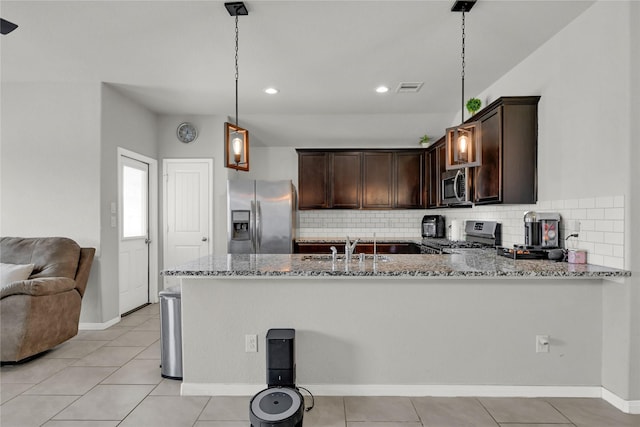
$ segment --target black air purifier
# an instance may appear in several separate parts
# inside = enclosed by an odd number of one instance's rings
[[[295,386],[295,329],[270,329],[266,336],[266,352],[267,382],[268,388],[253,396],[250,402],[250,421],[252,427],[302,427],[304,410],[304,399]]]

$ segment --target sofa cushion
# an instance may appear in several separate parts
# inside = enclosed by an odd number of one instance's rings
[[[0,286],[3,290],[14,282],[28,279],[32,272],[35,264],[16,264],[0,263]]]
[[[75,279],[80,253],[80,246],[73,240],[61,237],[31,238],[3,237],[0,241],[0,254],[2,263],[23,264],[33,263],[35,267],[30,278],[55,277],[64,277]]]
[[[72,279],[61,277],[48,277],[44,278],[39,278],[15,281],[0,290],[0,299],[13,295],[23,295],[40,296],[51,295],[65,292],[76,289],[76,282]]]

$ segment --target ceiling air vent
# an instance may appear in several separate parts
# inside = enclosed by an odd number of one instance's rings
[[[404,82],[400,83],[396,91],[398,93],[417,93],[421,88],[423,86],[424,82]]]

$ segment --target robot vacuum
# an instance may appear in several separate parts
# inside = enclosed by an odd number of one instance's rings
[[[261,391],[252,398],[250,404],[250,421],[252,427],[302,427],[304,409],[304,401],[302,396],[296,389],[285,387],[272,387]]]

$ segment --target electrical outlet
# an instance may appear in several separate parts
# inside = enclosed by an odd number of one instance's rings
[[[550,344],[549,343],[549,336],[547,335],[537,335],[536,338],[536,353],[548,353],[549,351]]]
[[[580,230],[580,225],[581,225],[579,220],[568,220],[566,226],[567,236],[573,234],[579,234]]]
[[[245,352],[256,352],[258,351],[257,346],[257,335],[253,334],[249,334],[245,335]]]

